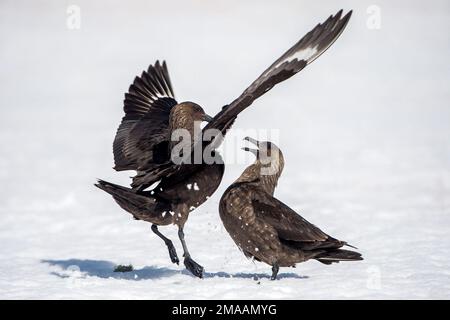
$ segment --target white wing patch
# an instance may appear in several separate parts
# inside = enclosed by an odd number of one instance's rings
[[[299,60],[297,61],[303,60],[307,62],[307,63],[311,62],[309,60],[313,57],[319,52],[318,49],[318,45],[317,45],[313,47],[308,47],[304,49],[295,52],[282,61],[279,62],[274,68],[280,67],[279,66],[284,63],[292,61],[295,59]]]

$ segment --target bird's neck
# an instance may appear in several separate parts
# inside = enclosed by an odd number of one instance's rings
[[[202,137],[202,132],[200,126],[200,121],[194,121],[193,117],[188,114],[179,112],[181,113],[172,113],[169,119],[170,139],[170,147],[169,151],[171,160],[176,163],[190,163],[194,160],[191,159],[193,147]]]
[[[257,182],[259,179],[260,166],[259,165],[255,163],[246,168],[241,175],[235,182],[236,183],[244,183]]]
[[[279,179],[283,170],[284,166],[284,160],[279,155],[275,157],[271,157],[269,163],[262,163],[260,172],[261,172],[260,180],[260,184],[263,189],[269,194],[273,195]]]
[[[264,190],[266,192],[271,195],[274,195],[274,192],[277,185],[280,174],[276,173],[278,174],[268,175],[262,175],[260,178],[260,185]]]
[[[199,121],[194,121],[193,117],[187,116],[177,116],[176,114],[170,118],[170,124],[169,122],[171,137],[171,147],[180,143],[192,146],[202,135],[202,131],[200,126],[201,122]]]
[[[281,174],[281,170],[276,172],[272,172],[266,168],[258,161],[246,168],[239,178],[234,183],[250,183],[255,185],[262,189],[269,194],[273,196],[279,178]]]

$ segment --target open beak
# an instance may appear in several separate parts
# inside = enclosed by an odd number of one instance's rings
[[[259,147],[259,141],[250,137],[248,137],[248,136],[243,139],[246,140],[255,145]]]
[[[258,154],[258,150],[249,148],[247,147],[242,147],[241,149],[245,151],[246,151],[253,153],[257,158]]]
[[[204,114],[202,120],[207,122],[211,122],[213,119],[212,117],[206,114]]]
[[[242,150],[247,151],[253,153],[257,158],[258,156],[258,152],[260,152],[256,149],[249,148],[247,147],[243,147]],[[246,140],[256,145],[257,146],[259,145],[259,141],[258,141],[254,139],[249,137],[245,137],[244,140]]]

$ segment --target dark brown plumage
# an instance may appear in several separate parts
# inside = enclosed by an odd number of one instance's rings
[[[116,171],[133,170],[137,172],[131,184],[131,189],[100,180],[96,186],[112,195],[118,204],[137,219],[144,220],[153,223],[152,229],[168,246],[171,260],[177,264],[179,260],[172,242],[160,233],[157,226],[175,223],[179,228],[179,234],[183,247],[186,267],[195,275],[201,277],[204,269],[191,259],[184,238],[183,228],[190,211],[204,202],[219,186],[224,170],[220,155],[214,150],[221,143],[221,136],[218,132],[224,135],[234,122],[238,114],[275,85],[291,77],[317,58],[339,37],[351,16],[351,11],[342,18],[342,9],[335,16],[331,16],[323,24],[319,24],[261,74],[242,94],[229,105],[225,106],[213,119],[207,116],[201,107],[191,102],[176,103],[166,64],[157,62],[136,78],[125,95],[124,108],[125,115],[117,131],[113,146],[115,166]],[[185,129],[191,132],[195,132],[194,122],[200,120],[210,121],[200,134],[205,133],[209,129],[216,129],[214,139],[207,141],[190,141],[191,149],[198,146],[202,150],[208,148],[216,159],[214,164],[203,160],[196,164],[174,162],[171,153],[176,145],[170,140],[174,129]],[[151,191],[143,191],[151,187]]]
[[[245,138],[257,145],[258,149],[243,148],[247,151],[253,152],[256,156],[256,162],[248,167],[236,181],[226,190],[221,199],[219,207],[220,215],[226,229],[234,241],[247,257],[269,264],[273,269],[272,279],[276,279],[279,267],[291,267],[298,263],[311,259],[315,259],[325,264],[342,261],[363,260],[360,253],[339,248],[349,244],[329,236],[314,225],[307,221],[286,205],[273,196],[274,191],[284,166],[284,160],[281,150],[274,144],[270,142],[259,142],[250,138]]]

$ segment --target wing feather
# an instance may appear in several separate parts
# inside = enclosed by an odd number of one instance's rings
[[[277,84],[291,77],[316,59],[333,44],[343,31],[351,16],[352,11],[348,12],[342,19],[342,9],[335,15],[330,17],[323,23],[319,23],[314,29],[309,32],[284,54],[278,59],[253,82],[241,95],[230,104],[222,109],[204,129],[218,129],[224,134],[231,125],[239,113],[249,106],[258,98]]]
[[[154,163],[154,148],[168,139],[169,132],[168,123],[171,108],[177,104],[174,95],[166,63],[157,61],[154,66],[150,65],[147,71],[143,72],[140,77],[135,77],[134,81],[130,86],[128,91],[125,95],[124,106],[125,115],[117,131],[113,145],[113,149],[115,165],[114,169],[118,171],[127,170],[142,170],[152,166]]]
[[[265,192],[257,189],[252,192],[252,204],[255,215],[258,219],[272,226],[277,232],[280,239],[287,244],[304,249],[323,248],[328,247],[333,248],[342,247],[345,243],[331,237],[325,233],[316,226],[302,217],[282,202]]]

